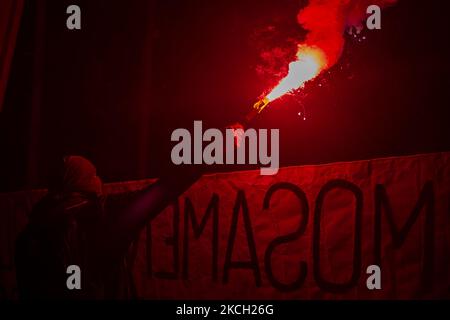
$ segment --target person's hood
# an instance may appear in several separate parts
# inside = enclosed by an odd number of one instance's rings
[[[63,161],[62,166],[56,169],[49,190],[52,193],[71,193],[75,192],[96,195],[102,195],[102,183],[100,179],[97,175],[96,167],[88,160],[80,156],[66,156]]]

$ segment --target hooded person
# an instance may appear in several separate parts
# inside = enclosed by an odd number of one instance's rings
[[[171,172],[161,177],[146,188],[104,201],[101,181],[97,175],[94,165],[84,158],[76,156],[65,157],[63,162],[56,165],[50,182],[49,193],[33,208],[28,226],[19,236],[16,243],[16,268],[19,298],[24,299],[129,299],[137,296],[130,269],[126,263],[130,247],[137,238],[144,227],[170,204],[176,202],[179,196],[201,177],[205,170],[202,166],[175,167]],[[73,265],[81,272],[80,285],[74,289],[77,279],[73,279],[70,273]]]
[[[62,162],[57,165],[52,175],[48,193],[32,210],[29,223],[24,231],[19,235],[16,245],[16,267],[19,295],[21,299],[85,299],[130,298],[130,279],[124,256],[119,254],[115,257],[106,259],[102,254],[105,234],[105,222],[108,218],[104,208],[104,199],[102,189],[102,181],[97,175],[95,166],[88,160],[79,156],[69,156],[64,158]],[[69,278],[74,271],[73,266],[80,271],[80,278]]]

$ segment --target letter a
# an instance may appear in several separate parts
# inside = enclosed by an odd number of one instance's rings
[[[67,267],[66,273],[71,275],[67,278],[66,285],[69,290],[73,290],[75,289],[80,290],[81,288],[81,270],[79,266],[75,265],[71,265]]]
[[[371,275],[367,278],[366,285],[369,290],[375,290],[373,289],[381,290],[381,270],[379,266],[375,265],[372,265],[367,268],[366,273]]]
[[[180,142],[172,148],[171,156],[172,162],[176,165],[187,164],[191,164],[191,136],[189,131],[185,129],[177,129],[172,133],[171,140]]]
[[[366,24],[368,29],[371,30],[377,29],[381,29],[381,9],[379,6],[375,5],[370,5],[367,9],[366,14],[371,14],[367,19]]]
[[[66,13],[71,15],[67,18],[66,23],[66,25],[69,30],[73,30],[75,29],[80,30],[81,28],[81,10],[79,6],[75,5],[71,5],[67,7]]]

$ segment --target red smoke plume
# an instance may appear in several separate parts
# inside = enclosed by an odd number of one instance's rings
[[[397,0],[310,0],[308,5],[300,11],[297,17],[298,23],[308,32],[305,40],[298,44],[298,48],[296,60],[292,61],[289,65],[289,71],[287,76],[261,100],[260,104],[265,105],[291,91],[300,88],[308,81],[313,79],[323,71],[334,65],[338,60],[342,52],[344,45],[344,32],[347,30],[359,32],[362,28],[362,23],[367,17],[367,8],[372,5],[376,5],[382,8],[394,4]]]
[[[397,0],[310,0],[308,6],[301,10],[297,17],[299,23],[308,33],[304,43],[306,45],[320,48],[325,54],[327,61],[326,69],[330,67],[336,63],[340,56],[343,48],[344,42],[343,36],[346,30],[352,29],[361,30],[363,21],[367,18],[367,8],[371,5],[377,5],[382,8],[394,4]]]

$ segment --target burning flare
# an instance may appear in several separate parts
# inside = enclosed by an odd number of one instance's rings
[[[283,79],[281,81],[266,97],[270,102],[292,91],[303,87],[306,82],[313,79],[320,74],[320,72],[326,67],[326,59],[323,51],[318,48],[305,46],[301,46],[297,54],[297,60],[290,63],[288,75]]]
[[[342,52],[344,44],[344,38],[343,36],[345,31],[360,30],[363,28],[363,22],[367,15],[366,9],[370,5],[377,5],[383,8],[387,6],[395,4],[398,0],[309,0],[308,5],[300,10],[297,17],[298,22],[308,33],[303,43],[299,45],[296,60],[290,63],[288,75],[270,92],[253,106],[253,112],[258,114],[271,102],[292,91],[303,87],[306,82],[311,80],[318,76],[321,72],[333,66],[338,60]]]
[[[289,64],[289,68],[288,75],[283,79],[280,82],[275,88],[262,99],[255,104],[254,107],[259,113],[271,102],[292,91],[303,87],[306,82],[311,80],[318,76],[326,68],[327,62],[324,52],[320,49],[316,47],[301,45],[299,48],[297,55],[297,59]]]

